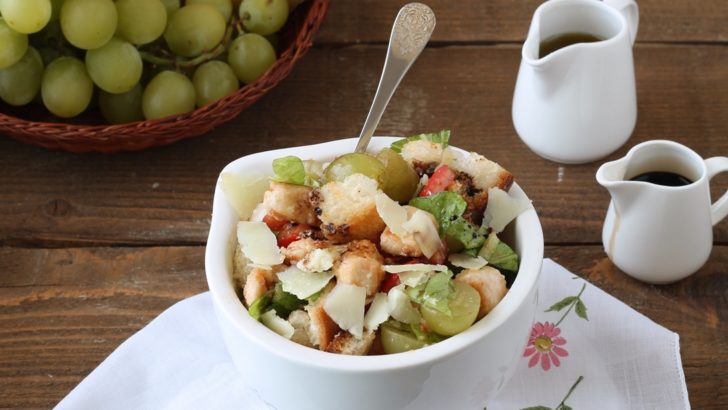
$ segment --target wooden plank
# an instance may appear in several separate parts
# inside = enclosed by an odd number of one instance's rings
[[[259,151],[318,142],[357,134],[370,103],[384,58],[384,46],[364,46],[337,50],[313,50],[288,79],[259,102],[232,121],[207,136],[163,148],[118,155],[79,155],[47,151],[0,138],[0,229],[0,243],[8,245],[37,245],[46,246],[110,244],[204,244],[208,231],[213,187],[219,170],[232,159]],[[521,52],[516,46],[453,47],[427,49],[393,98],[377,132],[382,135],[399,135],[448,128],[453,129],[453,144],[478,151],[508,167],[530,195],[542,219],[547,243],[599,243],[601,226],[610,196],[593,179],[599,163],[575,166],[561,166],[536,156],[517,138],[510,119],[511,99]],[[638,124],[632,139],[610,159],[621,156],[634,144],[649,139],[667,138],[685,143],[704,156],[728,154],[728,98],[728,46],[662,46],[638,46],[635,54],[639,107]],[[728,242],[728,223],[716,226],[716,241]],[[714,194],[728,187],[728,177],[718,177]]]
[[[433,42],[521,42],[526,36],[534,10],[544,1],[538,0],[513,1],[509,0],[461,0],[454,4],[451,0],[431,0],[426,3],[433,8],[437,17],[437,27],[433,35]],[[727,42],[728,36],[725,27],[728,20],[728,9],[723,0],[672,0],[668,2],[659,0],[639,0],[640,18],[638,41],[645,42]],[[386,42],[396,13],[404,2],[391,0],[360,0],[356,1],[332,1],[328,16],[316,41],[319,45],[332,43],[336,44]]]
[[[122,342],[176,301],[206,290],[203,262],[204,247],[28,249],[0,249],[0,270],[5,273],[0,278],[0,364],[0,408],[17,406],[47,408],[55,404]],[[674,285],[656,286],[642,284],[619,272],[608,260],[599,246],[547,247],[546,255],[662,325],[680,334],[682,358],[693,408],[719,409],[728,393],[728,385],[722,382],[728,375],[728,356],[718,353],[727,350],[728,310],[725,304],[725,290],[728,283],[724,273],[728,268],[728,246],[717,246],[708,264],[695,275]]]

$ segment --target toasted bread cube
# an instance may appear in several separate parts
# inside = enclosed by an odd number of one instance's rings
[[[288,320],[294,328],[294,333],[291,340],[299,344],[310,347],[313,347],[313,343],[309,334],[309,330],[311,325],[311,320],[308,313],[303,310],[297,310],[290,313]]]
[[[497,269],[488,266],[478,269],[465,269],[455,276],[454,280],[468,284],[476,290],[480,295],[480,300],[481,304],[477,318],[480,319],[493,309],[505,295],[507,291],[505,278]]]
[[[379,236],[386,226],[377,212],[374,198],[378,189],[378,182],[361,174],[354,174],[347,177],[341,182],[330,182],[321,187],[317,194],[311,195],[314,206],[320,209],[319,217],[322,223],[321,228],[326,238],[337,243],[342,243],[359,239],[367,239],[371,241],[377,241]]]
[[[332,342],[328,346],[326,350],[327,352],[351,355],[366,355],[370,350],[375,339],[375,332],[365,332],[362,338],[358,339],[350,333],[345,331],[342,331],[336,335]]]
[[[366,289],[366,294],[370,296],[375,294],[385,276],[383,265],[383,258],[373,243],[367,240],[357,240],[349,243],[346,251],[342,255],[340,261],[334,268],[334,274],[339,282],[358,286]]]
[[[318,225],[318,221],[314,209],[309,200],[309,196],[312,190],[310,187],[290,184],[272,181],[269,188],[264,194],[263,204],[269,211],[282,218],[293,222],[311,225]]]

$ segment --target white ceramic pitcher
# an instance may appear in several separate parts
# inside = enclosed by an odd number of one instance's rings
[[[728,214],[728,193],[723,194],[715,203],[711,204],[709,182],[712,177],[721,172],[728,171],[728,157],[715,157],[704,160],[691,149],[675,142],[662,140],[653,140],[636,145],[621,159],[603,164],[598,170],[596,176],[598,183],[608,189],[612,198],[603,227],[602,239],[606,252],[615,265],[631,276],[650,283],[661,284],[677,281],[697,271],[707,260],[712,248],[712,227]],[[680,186],[667,186],[646,182],[630,180],[639,175],[655,171],[668,172],[680,175],[693,182]]]
[[[636,122],[637,110],[632,48],[637,33],[639,12],[635,0],[548,0],[536,9],[527,37],[522,49],[522,59],[515,88],[512,109],[512,117],[517,133],[530,149],[544,158],[563,163],[585,163],[604,157],[619,148],[630,137]],[[542,41],[565,33],[586,33],[605,40],[596,42],[571,44],[541,58],[539,50]]]

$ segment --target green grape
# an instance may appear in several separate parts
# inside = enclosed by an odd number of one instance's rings
[[[141,84],[136,84],[131,90],[125,93],[117,94],[113,94],[102,91],[99,94],[99,105],[102,115],[109,123],[116,124],[130,123],[144,119],[142,108],[142,99],[143,89]]]
[[[18,32],[26,34],[34,33],[39,31],[47,24],[51,17],[52,7],[50,0],[2,0],[0,3],[0,12],[7,23],[12,29]]]
[[[452,314],[448,315],[424,304],[419,307],[423,317],[431,329],[438,334],[448,336],[454,335],[468,329],[474,322],[477,316],[480,306],[480,294],[472,287],[465,283],[457,281],[453,281],[455,292],[453,297],[447,302]]]
[[[9,67],[18,62],[26,53],[28,46],[28,36],[25,34],[19,33],[9,27],[4,19],[0,18],[0,69]]]
[[[170,17],[164,36],[169,47],[176,55],[187,57],[194,57],[212,49],[221,42],[225,34],[226,24],[223,16],[215,7],[208,4],[190,4],[181,8]]]
[[[234,93],[238,90],[239,85],[238,80],[230,66],[224,62],[212,60],[202,65],[195,71],[192,79],[196,92],[197,106],[201,107]]]
[[[229,21],[232,14],[232,8],[233,8],[231,0],[187,0],[185,4],[208,4],[213,6],[217,8],[221,13],[226,21]]]
[[[104,45],[112,38],[117,26],[117,13],[116,8],[112,0],[65,0],[62,6],[60,16],[61,29],[65,37],[72,45],[85,50],[95,49]]]
[[[93,93],[93,84],[87,73],[84,63],[73,57],[64,56],[56,59],[49,64],[44,73],[41,84],[41,90],[42,100],[47,109],[57,116],[67,118],[73,117],[84,111],[90,103]]]
[[[87,70],[93,82],[103,90],[112,93],[123,93],[128,91],[134,87],[139,81],[141,77],[143,66],[141,57],[137,49],[131,44],[118,38],[112,38],[103,46],[99,48],[87,51],[85,61]]]
[[[16,64],[4,69],[0,69],[0,98],[7,103],[11,105],[20,106],[24,105],[32,101],[38,93],[43,75],[43,63],[39,52],[32,47],[28,47],[28,49],[24,56]]]
[[[386,324],[380,326],[380,333],[383,350],[387,354],[399,353],[417,349],[427,346],[426,342],[418,340],[412,333],[400,330]]]
[[[185,75],[172,71],[163,71],[154,77],[149,83],[144,91],[142,99],[142,107],[145,118],[151,120],[192,111],[195,107],[195,90],[193,84]]]
[[[330,163],[324,171],[324,182],[340,181],[344,180],[347,176],[358,173],[369,177],[381,183],[384,177],[385,167],[378,159],[368,154],[362,153],[349,153],[339,157]]]
[[[419,183],[419,177],[414,169],[396,152],[389,148],[385,148],[377,154],[377,158],[384,164],[385,169],[382,190],[391,198],[396,201],[405,202],[412,198]]]
[[[165,7],[168,17],[170,16],[180,8],[180,0],[161,0],[161,1]]]
[[[247,31],[263,35],[269,35],[281,29],[285,23],[288,17],[289,9],[288,0],[243,0],[240,5],[239,10],[239,15],[245,29]]]
[[[265,38],[260,35],[252,33],[248,33],[236,38],[232,43],[228,51],[228,62],[233,69],[237,76],[243,83],[247,84],[251,83],[267,71],[269,67],[275,63],[276,59],[275,51],[271,45]]]
[[[149,43],[160,37],[164,32],[167,22],[167,12],[164,6],[160,0],[118,0],[115,2],[118,18],[117,34],[134,44],[141,45]]]

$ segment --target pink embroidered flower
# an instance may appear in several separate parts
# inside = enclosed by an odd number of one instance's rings
[[[552,323],[546,322],[536,322],[533,327],[529,339],[528,344],[522,356],[527,357],[532,356],[528,364],[529,368],[533,367],[540,362],[543,370],[547,371],[551,368],[551,364],[557,367],[561,366],[559,357],[564,357],[568,356],[568,352],[562,347],[566,344],[566,339],[559,337],[561,330]]]

